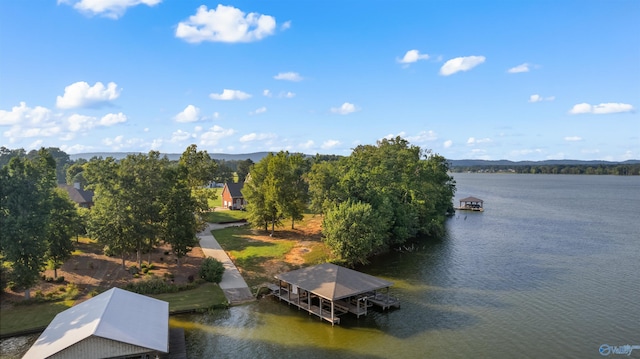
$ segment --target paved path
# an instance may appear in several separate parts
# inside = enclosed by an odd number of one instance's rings
[[[205,256],[214,258],[222,263],[225,269],[221,282],[219,284],[225,295],[229,303],[233,305],[251,301],[255,299],[246,283],[235,265],[231,260],[227,254],[222,248],[211,233],[211,230],[216,229],[223,228],[230,225],[225,225],[209,224],[204,231],[198,233],[199,242]]]

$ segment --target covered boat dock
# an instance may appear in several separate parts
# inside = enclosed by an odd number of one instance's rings
[[[465,210],[478,211],[482,212],[484,210],[483,207],[483,200],[475,197],[467,197],[460,200],[460,204],[458,208],[455,209],[461,210]]]
[[[400,308],[399,300],[389,295],[389,288],[394,284],[370,275],[329,263],[322,264],[277,275],[278,283],[273,290],[275,296],[280,300],[296,306],[300,309],[308,310],[309,315],[313,314],[335,325],[340,323],[340,315],[351,313],[359,317],[367,314],[368,308],[375,305],[384,310],[393,307]]]

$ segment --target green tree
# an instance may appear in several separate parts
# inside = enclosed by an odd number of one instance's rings
[[[236,173],[238,177],[238,182],[240,183],[244,182],[251,169],[251,167],[254,163],[251,159],[247,159],[245,160],[239,161],[237,165],[237,169]]]
[[[171,186],[166,193],[163,202],[163,207],[160,214],[162,221],[161,237],[163,241],[171,245],[172,251],[176,256],[178,260],[178,266],[181,266],[181,258],[191,251],[193,247],[197,246],[198,242],[196,235],[197,231],[197,222],[195,216],[196,203],[192,196],[189,188],[184,181],[180,179],[181,168],[173,168],[166,171],[167,181]]]
[[[353,265],[357,263],[366,264],[370,255],[383,247],[387,234],[386,228],[388,224],[386,219],[378,214],[370,204],[348,200],[328,210],[323,221],[323,233],[325,242],[336,256],[347,265]]]
[[[221,262],[213,258],[209,257],[204,259],[200,268],[199,273],[199,277],[209,282],[219,283],[222,279],[225,269]]]
[[[41,149],[30,160],[17,157],[12,158],[8,165],[0,169],[0,235],[0,251],[2,259],[10,264],[11,270],[11,280],[16,286],[25,290],[25,297],[30,298],[30,288],[37,282],[40,272],[44,266],[47,247],[46,240],[51,202],[50,200],[52,191],[55,186],[55,161],[45,149]]]
[[[49,218],[47,232],[47,250],[46,257],[54,270],[54,278],[57,278],[57,270],[71,255],[73,248],[72,238],[77,232],[78,223],[80,219],[75,205],[70,199],[66,191],[56,189],[53,193],[51,200],[51,210],[49,214]]]
[[[207,151],[198,151],[196,145],[192,144],[184,151],[179,160],[179,166],[183,167],[186,171],[186,182],[191,191],[193,197],[197,204],[197,212],[200,218],[203,212],[209,209],[208,201],[216,199],[215,191],[210,191],[205,187],[216,178],[217,166],[216,162],[212,160]]]

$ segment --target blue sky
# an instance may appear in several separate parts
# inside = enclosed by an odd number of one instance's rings
[[[569,159],[621,161],[640,157],[640,0],[589,1],[236,1],[223,3],[185,0],[6,0],[0,2],[0,145],[13,148],[59,147],[68,153],[128,151],[180,153],[192,142],[212,153],[240,153],[287,150],[294,152],[348,155],[357,144],[373,144],[381,138],[399,135],[424,149],[430,149],[451,159],[532,160]]]

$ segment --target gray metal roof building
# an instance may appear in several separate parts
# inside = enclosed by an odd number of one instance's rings
[[[157,354],[169,352],[169,326],[168,321],[169,307],[167,302],[117,288],[113,288],[101,294],[58,314],[36,341],[23,358],[118,358],[149,354],[152,358]]]

